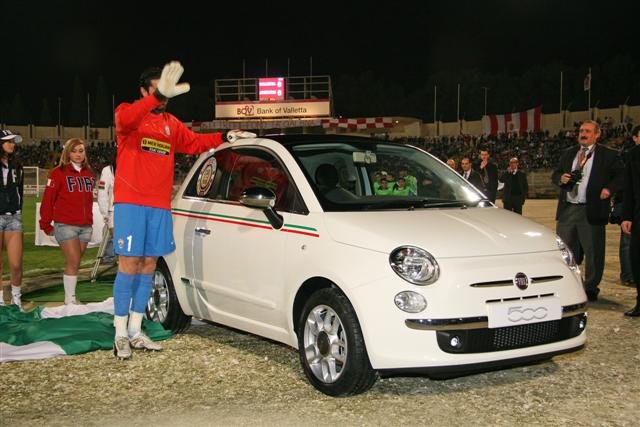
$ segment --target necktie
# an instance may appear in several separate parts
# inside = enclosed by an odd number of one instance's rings
[[[585,164],[588,159],[587,152],[588,154],[588,148],[584,147],[583,148],[582,147],[578,156],[578,164],[581,169],[583,168]]]

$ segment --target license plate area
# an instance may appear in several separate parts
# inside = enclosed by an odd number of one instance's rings
[[[487,303],[488,323],[488,328],[499,328],[555,320],[562,318],[562,307],[558,297],[554,296],[546,296],[548,297],[522,299],[493,302]]]

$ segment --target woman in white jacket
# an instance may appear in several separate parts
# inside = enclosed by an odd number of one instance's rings
[[[115,260],[115,256],[113,250],[113,243],[111,237],[113,234],[113,194],[115,165],[107,165],[102,169],[99,180],[98,191],[98,203],[100,212],[104,218],[105,226],[108,226],[110,231],[109,236],[109,240],[102,257],[102,263],[113,263]]]

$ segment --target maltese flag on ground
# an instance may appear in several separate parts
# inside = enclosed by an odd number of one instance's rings
[[[54,307],[37,307],[29,312],[21,312],[16,305],[0,306],[0,362],[16,361],[49,358],[62,355],[79,354],[101,349],[112,349],[114,336],[113,317],[113,297],[102,302],[83,305],[70,305]],[[143,330],[153,340],[162,340],[171,337],[171,332],[164,329],[160,324],[143,319]]]
[[[523,136],[526,132],[533,131],[537,131],[541,129],[541,105],[523,112],[511,113],[500,115],[488,115],[483,117],[484,134],[489,135],[496,135],[500,133],[517,133]]]

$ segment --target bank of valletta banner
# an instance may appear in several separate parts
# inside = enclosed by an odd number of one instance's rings
[[[258,118],[305,117],[315,117],[330,116],[330,100],[326,99],[316,99],[312,100],[293,100],[271,101],[258,101],[216,102],[215,107],[215,118],[220,119],[228,118],[233,119]]]
[[[104,222],[102,214],[100,213],[98,203],[94,202],[92,211],[93,217],[93,227],[91,240],[89,243],[88,247],[96,247],[100,245],[102,237]],[[58,246],[58,243],[54,236],[49,236],[42,231],[39,225],[40,215],[40,208],[41,202],[36,202],[35,227],[35,246]]]

